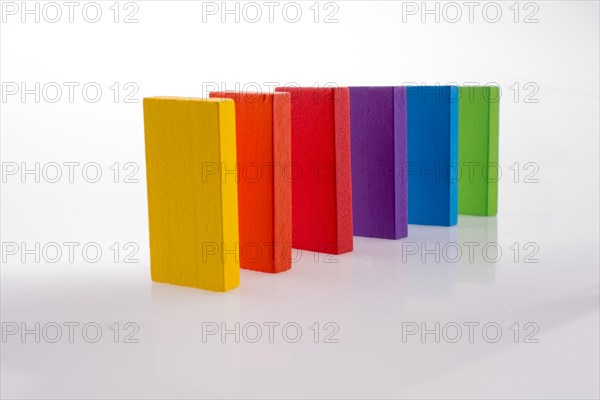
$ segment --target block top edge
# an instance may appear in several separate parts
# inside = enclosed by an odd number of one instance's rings
[[[495,85],[461,85],[460,88],[498,88],[501,86]]]
[[[237,101],[254,102],[260,99],[264,102],[268,102],[272,101],[277,98],[282,99],[290,99],[290,93],[284,92],[271,93],[265,92],[248,92],[226,91],[217,91],[208,93],[211,99],[224,99]]]
[[[233,100],[226,98],[199,98],[189,97],[167,96],[154,96],[152,97],[145,97],[143,101],[155,100],[178,101],[190,102],[205,103],[218,103],[229,102]]]
[[[209,96],[232,95],[256,96],[284,96],[288,95],[287,93],[283,92],[251,92],[231,91],[213,91],[209,93]],[[210,97],[213,98],[215,97]]]
[[[349,86],[336,86],[334,87],[276,87],[275,90],[277,92],[284,92],[301,90],[306,91],[321,91],[332,90],[349,89]]]

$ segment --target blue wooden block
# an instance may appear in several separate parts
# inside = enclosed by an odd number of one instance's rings
[[[414,86],[407,88],[407,123],[408,161],[407,165],[408,187],[408,224],[448,226],[456,225],[458,216],[458,86]]]

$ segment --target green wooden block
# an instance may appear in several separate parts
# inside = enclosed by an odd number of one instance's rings
[[[464,215],[493,216],[497,215],[499,169],[498,162],[499,110],[499,88],[494,86],[464,86],[460,88],[459,103],[459,144],[458,159],[460,170],[458,185],[458,213]]]

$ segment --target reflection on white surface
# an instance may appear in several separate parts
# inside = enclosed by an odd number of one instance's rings
[[[53,392],[61,397],[118,396],[232,397],[335,396],[363,398],[368,396],[423,397],[474,394],[490,397],[490,392],[466,384],[471,379],[489,379],[486,370],[499,367],[493,359],[510,354],[503,362],[502,379],[515,379],[526,370],[531,382],[522,389],[498,389],[507,396],[525,393],[558,369],[571,375],[569,384],[546,382],[554,393],[573,393],[572,382],[578,382],[581,396],[594,393],[592,373],[597,372],[597,344],[588,339],[597,333],[599,289],[583,277],[591,270],[579,269],[578,290],[558,290],[552,272],[564,266],[550,262],[541,265],[515,263],[512,256],[491,263],[481,258],[451,262],[430,252],[424,260],[410,248],[412,259],[406,257],[407,240],[394,241],[356,237],[355,252],[337,257],[334,263],[324,263],[323,255],[305,253],[289,272],[274,275],[243,271],[241,288],[222,294],[150,282],[147,268],[71,267],[57,268],[4,266],[2,272],[2,322],[24,321],[30,324],[67,321],[96,322],[103,328],[103,339],[94,345],[76,337],[74,342],[49,343],[42,337],[38,344],[30,334],[23,343],[18,336],[8,336],[2,347],[3,395],[32,398]],[[410,226],[411,241],[435,247],[435,243],[496,242],[503,247],[494,218],[461,217],[457,228]],[[140,328],[135,337],[140,343],[115,343],[110,326],[115,322],[133,322]],[[287,342],[296,335],[283,336],[282,327],[288,323],[300,327],[302,334],[295,344]],[[471,371],[451,384],[443,379],[459,370]],[[207,324],[218,327],[217,333],[207,334]],[[485,337],[481,329],[485,324],[494,325]],[[552,354],[561,361],[548,364],[547,355]],[[472,343],[466,324],[474,324]],[[409,326],[420,329],[417,334],[407,334]],[[569,355],[557,353],[557,348],[569,348]],[[462,328],[462,337],[457,341],[456,325]],[[270,343],[268,323],[275,327]],[[495,327],[501,327],[501,336],[496,340]],[[261,336],[257,341],[256,326],[261,326]],[[231,331],[223,338],[221,327]],[[328,322],[338,328],[323,329]],[[423,338],[421,328],[431,330]],[[559,332],[569,331],[567,340]],[[550,393],[540,389],[531,393]],[[236,322],[240,327],[236,339]]]
[[[457,281],[478,284],[489,284],[494,282],[496,270],[496,255],[492,254],[488,257],[487,251],[483,249],[485,245],[490,249],[489,254],[494,252],[493,246],[498,243],[497,224],[497,217],[474,217],[460,216],[460,224],[457,228],[457,242],[462,245],[460,250],[464,250],[461,258],[457,265]]]

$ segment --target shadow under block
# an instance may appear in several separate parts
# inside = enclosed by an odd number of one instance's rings
[[[408,161],[407,165],[408,187],[408,223],[413,224],[446,226],[456,225],[458,215],[458,181],[458,86],[409,86],[407,90],[407,113]]]
[[[276,88],[276,92],[287,92],[291,94],[292,150],[292,241],[294,248],[304,250],[332,254],[346,253],[353,250],[351,167],[350,160],[350,127],[349,92],[348,88],[284,88]]]
[[[352,202],[354,235],[390,239],[399,239],[407,236],[407,197],[406,162],[407,152],[406,87],[350,87],[352,173]]]
[[[460,87],[459,114],[459,152],[458,157],[461,174],[458,184],[458,214],[482,216],[493,216],[497,215],[498,193],[498,152],[499,130],[499,87],[487,86],[478,87],[472,86],[470,87]]]
[[[235,113],[234,102],[230,100],[207,100],[187,98],[156,97],[144,99],[144,114],[151,266],[151,277],[155,281],[216,291],[225,291],[239,286],[238,221],[236,176],[232,171],[236,162],[235,135]]]
[[[259,93],[224,92],[212,92],[210,98],[228,98],[235,101],[238,174],[238,201],[240,252],[240,268],[270,273],[282,272],[291,268],[292,247],[291,214],[291,184],[290,175],[291,153],[291,120],[290,97],[288,93],[263,94]]]

